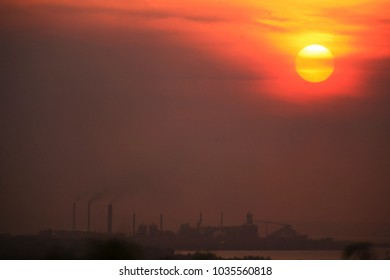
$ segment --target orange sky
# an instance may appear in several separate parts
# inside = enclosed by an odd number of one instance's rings
[[[46,24],[60,25],[73,32],[83,26],[95,26],[99,28],[129,29],[142,28],[175,32],[178,40],[185,42],[220,59],[231,62],[252,72],[253,78],[247,85],[256,93],[256,88],[268,87],[268,94],[290,101],[309,101],[326,99],[334,95],[358,95],[355,89],[361,85],[367,75],[364,64],[366,60],[390,57],[390,44],[389,17],[387,12],[390,8],[390,4],[387,0],[367,1],[308,1],[302,0],[276,1],[179,1],[171,0],[149,1],[99,1],[95,0],[78,1],[26,0],[24,1],[5,1],[24,8],[39,10],[37,21],[42,21]],[[303,81],[295,74],[294,58],[300,49],[311,44],[321,44],[329,48],[336,58],[336,71],[327,82],[314,85]]]
[[[121,208],[141,213],[150,202],[154,208],[148,212],[150,220],[162,211],[171,217],[179,216],[172,227],[199,212],[218,213],[223,210],[231,223],[241,223],[241,213],[250,210],[268,219],[283,221],[377,222],[383,225],[388,219],[390,140],[389,90],[390,34],[390,2],[386,0],[339,1],[269,0],[262,1],[204,0],[117,1],[88,0],[0,0],[1,78],[0,126],[6,136],[1,139],[1,163],[7,167],[0,193],[0,231],[37,230],[49,225],[57,229],[67,224],[68,207],[79,193],[91,194],[112,185],[109,195],[122,193],[123,184],[146,185],[144,192],[128,195]],[[295,55],[304,47],[311,44],[323,44],[335,55],[335,70],[329,80],[316,84],[304,82],[295,71]]]

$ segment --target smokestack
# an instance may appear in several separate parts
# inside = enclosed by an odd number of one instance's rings
[[[74,201],[73,206],[73,217],[72,230],[75,231],[76,225],[76,204]]]
[[[223,217],[223,212],[221,212],[221,219],[220,224],[222,228],[223,226],[223,221],[224,215]]]
[[[136,226],[136,213],[133,213],[133,238],[135,236]]]
[[[163,214],[160,214],[160,231],[162,234],[163,230]]]
[[[252,213],[248,212],[247,215],[247,219],[246,224],[251,225],[253,224],[253,217]]]
[[[113,216],[113,209],[112,204],[109,204],[108,207],[108,211],[107,228],[107,233],[112,233],[112,224],[113,220],[112,222]]]
[[[88,200],[88,209],[87,224],[87,229],[88,233],[90,231],[90,227],[91,213],[91,200]]]
[[[200,212],[199,219],[198,224],[197,222],[197,227],[200,228],[202,224],[202,212]]]

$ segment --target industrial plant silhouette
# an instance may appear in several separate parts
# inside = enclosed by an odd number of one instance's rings
[[[336,241],[331,238],[313,239],[299,233],[290,225],[276,222],[259,220],[255,219],[252,213],[248,212],[242,224],[236,225],[225,225],[223,211],[220,215],[220,224],[213,226],[203,225],[203,216],[201,212],[195,226],[191,226],[188,222],[181,224],[176,232],[164,229],[164,216],[160,213],[159,220],[159,225],[153,224],[138,223],[136,213],[131,213],[129,221],[132,227],[131,232],[113,232],[114,214],[114,208],[111,202],[107,207],[107,229],[103,232],[91,230],[91,216],[92,210],[91,201],[88,201],[87,210],[87,222],[86,229],[80,231],[76,227],[76,203],[73,203],[72,226],[71,230],[56,230],[48,229],[40,231],[37,235],[21,235],[17,236],[5,235],[0,235],[0,259],[189,259],[209,259],[218,258],[213,254],[206,251],[217,250],[341,250],[345,248],[350,248],[345,252],[345,256],[354,256],[356,247],[360,250],[359,255],[367,258],[370,245],[351,247],[351,242],[345,241]],[[189,255],[181,255],[176,252],[185,250],[197,252]],[[363,247],[365,252],[361,252]]]

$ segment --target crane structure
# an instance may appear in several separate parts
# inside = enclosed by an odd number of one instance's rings
[[[261,224],[265,226],[265,236],[263,237],[266,237],[270,235],[269,232],[269,225],[277,226],[277,229],[273,230],[271,234],[275,232],[280,230],[281,229],[287,228],[291,228],[291,226],[292,225],[283,223],[270,221],[260,220],[254,220],[255,224]]]

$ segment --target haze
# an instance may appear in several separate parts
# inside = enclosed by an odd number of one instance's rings
[[[301,232],[314,236],[363,236],[368,239],[389,239],[390,125],[389,97],[390,49],[390,20],[384,9],[388,3],[381,1],[361,2],[340,7],[334,2],[328,10],[316,3],[306,7],[305,17],[296,13],[304,1],[296,1],[291,13],[282,14],[280,7],[246,1],[242,4],[196,1],[137,1],[137,5],[122,1],[64,1],[0,1],[0,81],[1,143],[0,232],[23,233],[49,228],[70,230],[72,203],[77,201],[77,229],[86,229],[87,200],[94,199],[93,226],[96,230],[104,230],[107,203],[114,201],[114,231],[130,232],[130,214],[136,212],[140,222],[157,222],[162,212],[167,227],[175,231],[182,222],[196,223],[199,211],[203,212],[205,224],[217,224],[222,210],[227,224],[243,223],[246,211],[251,211],[256,218],[293,224]],[[317,88],[298,79],[293,65],[296,52],[304,46],[288,38],[298,34],[311,34],[318,31],[322,34],[315,43],[324,43],[335,54],[336,68],[328,85]],[[341,26],[338,34],[330,23],[335,21]],[[339,16],[342,11],[350,11],[343,19]],[[321,18],[327,18],[328,25],[319,23]],[[315,28],[305,23],[316,22]]]

